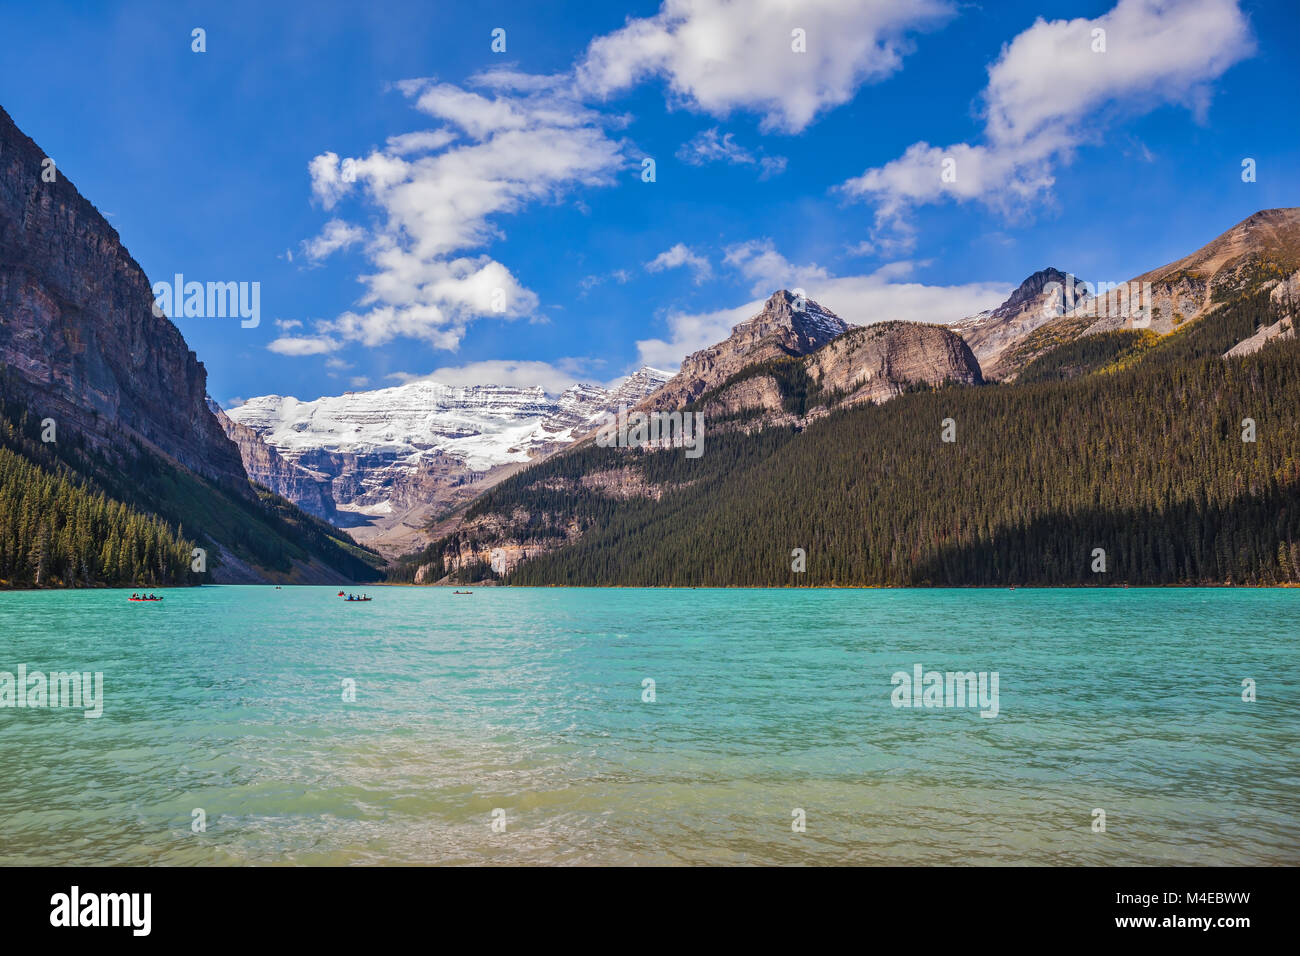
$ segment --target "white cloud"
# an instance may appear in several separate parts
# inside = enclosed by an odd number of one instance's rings
[[[539,386],[549,393],[556,395],[579,380],[578,370],[584,365],[577,359],[565,359],[555,363],[521,360],[486,360],[439,368],[426,375],[417,375],[406,373],[391,373],[388,378],[406,383],[418,381],[429,381],[449,385],[476,385],[489,384],[525,387]]]
[[[757,155],[735,142],[733,133],[720,134],[720,130],[716,127],[701,132],[680,147],[676,154],[678,159],[691,165],[700,166],[714,162],[722,162],[734,165],[758,165],[761,171],[760,179],[766,179],[783,172],[787,164],[787,157],[777,156]]]
[[[656,367],[675,368],[686,355],[725,339],[735,325],[755,315],[771,293],[781,288],[802,288],[805,294],[855,326],[891,320],[919,321],[943,325],[996,306],[1007,298],[1015,286],[998,282],[979,282],[950,286],[934,286],[906,280],[919,264],[905,261],[891,263],[866,275],[836,276],[817,264],[795,265],[778,252],[770,240],[756,240],[729,248],[724,261],[753,283],[750,293],[758,297],[738,307],[702,313],[675,312],[668,315],[669,338],[638,341],[639,361]]]
[[[657,15],[629,20],[623,28],[592,41],[577,71],[580,86],[599,96],[609,96],[652,76],[664,77],[671,92],[688,106],[721,118],[738,109],[761,113],[763,129],[798,133],[822,111],[849,101],[863,84],[882,80],[898,70],[909,48],[908,33],[940,25],[953,14],[953,5],[945,0],[756,0],[665,0]],[[792,30],[804,30],[806,52],[795,52]]]
[[[324,336],[281,336],[270,343],[267,347],[270,351],[289,356],[304,356],[329,353],[340,347],[341,343]]]
[[[303,325],[302,321],[294,319],[275,319],[274,322],[277,328],[286,331],[296,328],[301,328]]]
[[[420,340],[438,349],[456,349],[469,323],[481,317],[514,318],[532,315],[540,302],[503,263],[472,251],[504,236],[496,217],[519,212],[530,203],[557,201],[576,187],[608,185],[623,162],[623,145],[606,134],[610,121],[585,106],[557,77],[533,77],[509,71],[491,71],[474,78],[487,94],[429,80],[407,80],[395,85],[417,109],[448,125],[445,129],[391,136],[385,149],[345,159],[325,151],[309,163],[313,194],[327,210],[354,196],[381,212],[381,222],[366,235],[366,255],[374,269],[360,278],[366,290],[357,309],[315,324],[315,336],[278,339],[270,347],[281,354],[316,354],[354,342],[376,347],[401,336]],[[362,240],[359,229],[336,220],[304,248],[321,256]]]
[[[700,284],[712,275],[712,268],[708,259],[695,253],[683,243],[678,243],[661,253],[645,265],[646,271],[654,273],[674,268],[687,267],[693,271],[695,284]]]
[[[311,240],[302,241],[302,250],[307,257],[314,262],[319,262],[336,251],[347,248],[364,240],[366,234],[364,229],[347,223],[339,219],[333,219],[328,222],[320,235]]]
[[[736,269],[746,279],[751,282],[751,294],[766,296],[777,289],[806,286],[824,281],[830,277],[828,271],[815,264],[795,265],[777,251],[771,239],[760,239],[738,244],[728,247],[724,256],[724,263]]]
[[[442,148],[455,140],[456,134],[447,129],[420,131],[391,136],[386,140],[386,152],[393,155],[404,155],[415,152],[431,152]]]
[[[847,196],[873,201],[877,207],[877,226],[897,220],[907,207],[950,199],[961,201],[976,200],[1008,212],[1053,187],[1055,168],[1082,145],[1099,139],[1109,123],[1123,117],[1141,115],[1167,104],[1183,105],[1202,117],[1210,99],[1210,83],[1255,49],[1250,27],[1236,0],[1120,0],[1113,9],[1094,19],[1038,20],[1006,45],[991,68],[983,98],[986,142],[937,147],[921,141],[910,146],[901,157],[846,182],[841,188]],[[946,183],[942,175],[945,160],[952,160],[955,179]],[[1104,30],[1105,52],[1096,52],[1095,30]]]

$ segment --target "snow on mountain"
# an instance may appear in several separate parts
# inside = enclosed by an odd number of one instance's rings
[[[453,386],[427,381],[306,401],[290,396],[262,395],[226,412],[230,419],[253,430],[285,459],[321,475],[339,506],[355,505],[372,512],[387,505],[395,486],[417,473],[436,467],[440,475],[457,466],[468,472],[483,472],[502,464],[526,462],[539,453],[571,442],[621,404],[634,404],[667,381],[670,374],[644,367],[610,390],[596,385],[574,385],[555,397],[540,388],[497,385]]]

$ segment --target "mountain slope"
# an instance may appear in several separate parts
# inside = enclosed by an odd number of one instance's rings
[[[231,420],[217,403],[209,397],[208,405],[229,439],[236,445],[250,480],[291,501],[308,513],[328,521],[335,515],[335,506],[323,476],[306,470],[284,459],[273,446],[266,443],[253,429]]]
[[[311,512],[347,528],[355,539],[387,556],[400,555],[431,540],[430,526],[527,464],[568,445],[619,406],[633,406],[667,382],[669,374],[645,366],[610,389],[595,385],[573,385],[556,397],[540,388],[492,385],[451,386],[429,381],[308,401],[274,395],[255,398],[228,412],[227,432],[239,446],[246,469],[260,481]]]
[[[757,424],[802,426],[829,413],[830,408],[883,402],[916,388],[946,384],[977,385],[983,381],[979,365],[966,342],[946,327],[906,321],[889,321],[848,330],[807,355],[777,358],[746,366],[686,407],[701,411],[715,427],[728,418],[743,420],[747,428]]]
[[[433,501],[446,491],[435,478],[454,482],[505,464],[524,463],[572,441],[576,433],[587,429],[620,403],[635,403],[663,384],[668,374],[644,367],[611,391],[595,385],[573,385],[558,396],[549,395],[541,388],[492,385],[456,386],[424,382],[307,401],[274,395],[253,398],[226,413],[233,423],[251,430],[289,464],[319,477],[324,493],[335,507],[379,511]]]
[[[0,360],[24,382],[34,405],[68,432],[75,430],[96,446],[110,446],[129,433],[208,479],[235,484],[245,477],[238,456],[205,405],[206,372],[169,319],[153,315],[154,296],[148,279],[123,246],[116,231],[59,171],[54,182],[42,181],[43,152],[16,127],[6,111],[0,108]]]
[[[191,583],[189,565],[164,567],[139,555],[104,555],[104,541],[81,518],[83,507],[103,497],[106,509],[124,506],[137,528],[163,526],[167,548],[154,533],[155,555],[190,542],[209,552],[205,581],[337,580],[375,576],[378,561],[337,533],[328,534],[288,502],[260,493],[249,483],[238,452],[206,404],[206,371],[170,320],[154,314],[152,286],[115,231],[60,170],[50,183],[42,176],[45,155],[0,108],[0,409],[7,450],[31,463],[36,470],[16,469],[30,485],[20,496],[29,502],[52,478],[72,489],[55,497],[65,504],[46,514],[48,530],[76,570],[72,577],[56,574],[41,584],[126,583],[145,564],[158,583]],[[20,523],[7,529],[0,550],[18,554],[32,529]],[[14,584],[37,583],[28,576],[34,556],[17,554]],[[145,547],[147,534],[131,531],[130,538]]]
[[[688,358],[679,374],[639,406],[653,413],[683,409],[701,415],[710,442],[731,432],[768,433],[754,445],[764,449],[839,409],[884,402],[918,389],[982,384],[980,368],[965,340],[944,326],[896,321],[853,328],[815,303],[803,303],[784,289],[774,294],[759,314],[735,327],[727,340]],[[462,521],[440,530],[453,532],[424,553],[399,562],[398,578],[423,583],[453,573],[481,571],[497,551],[497,567],[505,570],[576,541],[587,525],[562,506],[552,510],[499,510],[483,503],[496,500],[490,492],[467,510]],[[688,474],[666,485],[649,480],[639,468],[639,449],[597,449],[593,441],[586,439],[554,456],[552,468],[532,467],[505,482],[512,488],[531,480],[528,488],[551,500],[551,496],[595,497],[606,503],[662,499],[667,493],[699,483],[699,474],[717,462],[686,466]],[[689,396],[684,407],[673,404]]]
[[[1086,336],[1123,329],[1146,328],[1162,336],[1212,313],[1237,297],[1256,291],[1300,287],[1300,207],[1263,210],[1250,216],[1194,252],[1174,262],[1142,274],[1124,285],[1129,289],[1142,289],[1149,283],[1150,294],[1124,296],[1114,291],[1100,294],[1071,311],[1043,325],[1006,349],[1000,364],[1003,377],[1012,377],[1037,357],[1062,344]]]

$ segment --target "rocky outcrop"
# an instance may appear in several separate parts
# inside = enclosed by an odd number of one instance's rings
[[[978,385],[984,383],[979,363],[964,338],[945,327],[906,321],[890,321],[852,330],[819,350],[805,361],[810,377],[823,391],[842,395],[836,405],[883,402],[916,385],[935,386],[945,384]]]
[[[170,319],[154,315],[150,281],[122,244],[118,233],[78,191],[61,170],[48,168],[43,151],[17,128],[6,111],[0,108],[0,362],[20,384],[32,409],[57,421],[60,433],[75,432],[113,457],[121,453],[128,435],[208,478],[251,496],[237,448],[230,442],[206,404],[206,371]]]
[[[335,515],[335,506],[324,478],[288,462],[271,446],[264,442],[254,430],[231,420],[214,400],[208,398],[208,405],[229,439],[237,446],[249,479],[294,502],[305,511],[330,521]]]
[[[776,379],[769,375],[756,375],[737,382],[723,389],[704,403],[703,411],[707,419],[738,415],[745,412],[760,411],[771,414],[780,413],[784,403],[784,396]]]
[[[742,416],[745,420],[734,425],[749,432],[755,422],[749,412],[761,413],[760,425],[805,427],[832,407],[884,402],[915,386],[936,386],[944,384],[978,385],[983,383],[980,366],[967,343],[947,327],[895,320],[849,330],[798,361],[796,372],[806,375],[809,397],[803,409],[792,413],[787,394],[775,374],[756,374],[739,379],[713,393],[706,393],[697,403],[707,421]]]
[[[638,407],[648,411],[676,410],[726,382],[730,377],[753,364],[777,358],[807,355],[846,332],[850,326],[840,318],[810,299],[802,298],[787,290],[781,290],[771,296],[758,314],[734,327],[728,338],[718,344],[691,354],[683,361],[677,374]]]

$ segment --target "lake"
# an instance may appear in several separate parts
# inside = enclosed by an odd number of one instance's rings
[[[370,588],[373,602],[346,604],[332,588],[207,587],[166,591],[163,603],[128,603],[126,591],[0,592],[0,671],[11,674],[9,705],[0,707],[0,864],[65,864],[1297,864],[1300,857],[1300,591],[1283,589],[715,590],[481,588],[464,597],[444,588]],[[102,715],[86,718],[87,707],[16,706],[18,671],[102,673]],[[947,673],[985,677],[985,700],[949,701]],[[923,685],[938,671],[931,707],[910,683],[919,666]],[[1257,700],[1243,700],[1244,681],[1253,681]]]

